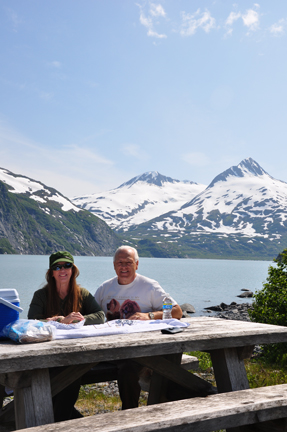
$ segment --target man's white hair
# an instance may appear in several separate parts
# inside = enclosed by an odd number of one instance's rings
[[[134,253],[135,261],[138,262],[139,260],[139,258],[137,250],[133,247],[125,245],[118,247],[114,254],[113,261],[114,263],[117,255],[117,254],[121,252],[121,251],[132,250]]]

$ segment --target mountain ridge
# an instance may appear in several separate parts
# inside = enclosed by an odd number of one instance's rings
[[[57,250],[65,249],[76,255],[112,255],[116,247],[122,244],[120,240],[106,223],[90,213],[75,206],[70,200],[54,189],[47,186],[42,183],[19,174],[15,174],[8,170],[0,168],[0,253],[41,254],[49,254]]]
[[[115,189],[119,189],[125,186],[131,186],[136,183],[140,181],[143,181],[149,184],[153,184],[157,186],[163,186],[164,183],[179,183],[182,181],[175,179],[173,179],[170,177],[165,176],[156,171],[150,171],[142,174],[138,176],[134,177],[130,180],[126,182],[125,182]],[[195,182],[184,180],[183,183],[194,184],[198,184]]]
[[[91,212],[106,221],[110,227],[118,231],[127,231],[132,226],[138,225],[169,211],[176,209],[186,202],[188,197],[193,197],[207,186],[201,185],[194,182],[174,180],[157,172],[148,172],[135,177],[115,188],[104,193],[87,195],[80,197],[72,198],[72,202],[76,205]]]
[[[249,173],[250,174],[256,176],[265,175],[263,174],[269,175],[256,161],[251,158],[247,158],[242,161],[236,166],[233,166],[223,172],[214,178],[208,187],[212,187],[216,182],[225,180],[230,176],[241,177],[245,177],[243,176]]]
[[[155,248],[159,254],[163,251],[170,256],[178,256],[182,257],[199,256],[201,251],[204,256],[210,256],[207,245],[210,240],[216,246],[212,256],[229,257],[229,253],[236,257],[274,257],[282,248],[282,242],[287,241],[286,234],[287,222],[287,183],[270,176],[253,158],[245,158],[239,164],[224,171],[213,179],[208,186],[201,185],[201,190],[197,193],[180,205],[179,200],[174,203],[174,209],[164,211],[168,208],[163,205],[163,193],[160,202],[153,202],[158,211],[153,210],[148,214],[149,208],[145,205],[146,214],[144,221],[136,218],[142,209],[138,206],[132,207],[132,185],[125,197],[131,207],[128,216],[121,213],[119,204],[117,213],[113,218],[119,218],[116,224],[113,220],[113,227],[122,237],[131,242],[137,247],[143,247],[144,242],[146,254],[149,248]],[[102,207],[99,216],[105,218],[105,197],[102,193]],[[114,189],[112,199],[120,204],[120,199],[116,189]],[[150,190],[150,184],[141,183],[143,194]],[[141,175],[124,184],[134,185],[135,179],[144,178]],[[91,211],[99,211],[96,205]],[[150,172],[145,175],[151,178]],[[181,188],[184,182],[179,182]],[[90,205],[86,201],[87,209]]]
[[[48,254],[57,249],[67,249],[76,255],[113,255],[115,248],[121,244],[130,244],[137,247],[141,256],[197,258],[256,259],[271,259],[279,253],[287,242],[287,183],[272,177],[252,158],[247,158],[216,176],[207,186],[190,181],[181,181],[150,171],[135,177],[107,193],[87,195],[69,200],[56,190],[28,177],[0,168],[0,253]]]

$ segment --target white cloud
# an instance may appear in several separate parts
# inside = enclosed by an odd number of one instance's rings
[[[147,28],[147,34],[149,37],[153,37],[161,39],[163,38],[167,38],[167,35],[163,33],[160,33],[153,28],[160,23],[154,22],[154,18],[161,17],[166,17],[166,14],[163,7],[159,4],[151,3],[150,5],[149,14],[147,17],[143,10],[142,6],[138,4],[138,5],[140,9],[140,23]]]
[[[254,31],[258,29],[259,25],[259,16],[258,12],[252,9],[248,9],[250,10],[247,10],[245,15],[242,15],[242,19],[245,26],[246,26],[252,31]]]
[[[152,27],[152,19],[145,16],[143,12],[144,11],[141,11],[140,16],[140,23],[146,27],[148,28]]]
[[[202,167],[206,166],[210,164],[210,160],[204,153],[198,152],[189,152],[191,153],[184,154],[182,157],[183,160],[189,164],[193,166]]]
[[[128,156],[131,156],[137,159],[142,160],[148,159],[148,155],[143,151],[141,149],[139,145],[135,144],[127,144],[122,147],[122,149],[123,153]]]
[[[245,28],[247,36],[260,30],[261,18],[262,13],[259,10],[261,6],[257,3],[253,3],[253,6],[244,10],[239,9],[240,4],[233,4],[233,10],[228,14],[226,19],[221,16],[215,17],[215,9],[210,10],[206,8],[205,9],[199,8],[194,12],[188,12],[184,11],[180,12],[179,20],[175,18],[171,21],[168,17],[167,13],[162,4],[146,0],[141,3],[136,5],[140,8],[140,14],[139,18],[140,22],[147,30],[147,36],[159,39],[167,38],[169,32],[173,34],[178,33],[182,36],[186,37],[194,35],[197,31],[202,30],[206,33],[210,33],[214,29],[220,29],[224,32],[223,36],[227,37],[232,35],[235,24],[240,22],[241,28]],[[278,22],[266,27],[270,35],[277,36],[282,36],[285,31],[286,21],[280,19]],[[164,31],[159,31],[159,25],[165,24]],[[212,6],[215,7],[217,2],[212,2]],[[222,27],[217,23],[223,22]],[[269,15],[265,11],[264,15]]]
[[[233,29],[231,28],[227,30],[224,36],[225,37],[231,36],[233,32]]]
[[[233,31],[232,27],[235,22],[239,19],[241,18],[244,26],[248,27],[249,32],[250,31],[254,31],[258,30],[259,26],[259,14],[256,9],[260,8],[258,4],[254,4],[254,8],[252,9],[248,9],[245,13],[241,13],[240,11],[235,12],[233,11],[231,12],[225,22],[225,27],[229,28],[228,29],[225,35],[226,36],[231,35]]]
[[[279,23],[274,23],[269,29],[270,33],[275,36],[281,36],[285,33],[284,29],[285,25],[285,21],[286,20],[282,19],[277,22]]]
[[[212,17],[210,11],[206,10],[202,13],[200,12],[200,8],[193,14],[188,14],[184,12],[181,13],[182,17],[182,27],[180,33],[183,36],[189,36],[194,35],[198,28],[203,29],[208,34],[211,30],[211,29],[215,28],[215,18]]]
[[[166,14],[163,8],[160,4],[157,4],[151,3],[150,8],[150,14],[153,16],[161,16],[165,17],[166,15]]]
[[[238,20],[241,16],[241,13],[239,12],[231,12],[227,19],[225,24],[228,26],[232,26],[234,22]]]
[[[159,34],[153,30],[151,29],[149,29],[147,35],[153,37],[160,38],[158,39],[167,38],[167,35],[163,34]]]

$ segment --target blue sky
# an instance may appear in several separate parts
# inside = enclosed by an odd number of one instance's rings
[[[235,3],[231,1],[191,0],[134,1],[128,0],[24,0],[0,0],[0,167],[31,177],[57,189],[69,197],[104,191],[115,187],[135,176],[148,171],[156,171],[179,180],[187,179],[208,185],[217,174],[251,156],[273,177],[286,181],[287,137],[287,1],[283,0],[253,2],[245,0]]]

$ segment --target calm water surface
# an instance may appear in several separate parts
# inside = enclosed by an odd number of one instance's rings
[[[260,290],[268,274],[268,267],[275,263],[266,261],[243,261],[191,259],[145,258],[140,258],[138,272],[144,275],[157,280],[165,290],[175,298],[179,304],[190,303],[196,308],[196,316],[205,314],[204,308],[224,302],[229,304],[233,301],[240,303],[253,300],[249,299],[241,299],[236,296],[241,293],[241,289]],[[20,298],[20,306],[25,310],[20,314],[20,318],[26,318],[30,302],[34,291],[42,287],[45,283],[45,274],[48,268],[49,256],[9,255],[0,255],[0,289],[9,288],[14,288],[18,291]],[[115,275],[111,257],[75,257],[75,263],[80,270],[79,283],[93,294],[101,283]]]

